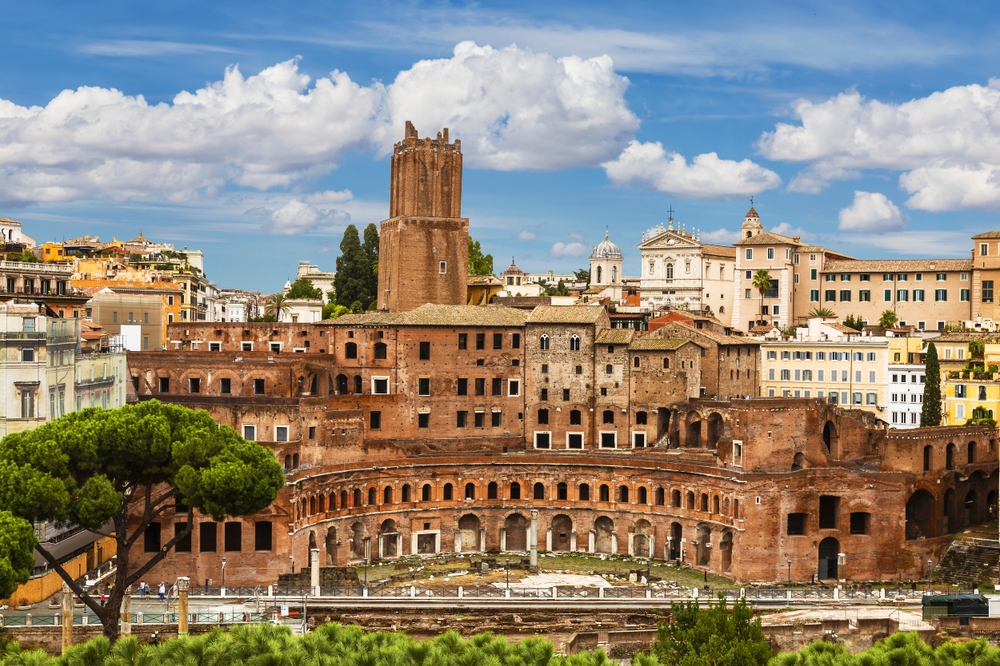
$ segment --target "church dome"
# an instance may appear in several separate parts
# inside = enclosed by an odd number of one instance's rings
[[[591,259],[622,259],[623,255],[619,247],[609,240],[608,232],[606,231],[605,239],[595,247],[591,255]]]

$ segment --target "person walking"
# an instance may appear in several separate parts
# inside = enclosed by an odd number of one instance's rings
[[[160,581],[158,588],[158,592],[160,601],[165,601],[165,596],[166,590],[164,582]]]

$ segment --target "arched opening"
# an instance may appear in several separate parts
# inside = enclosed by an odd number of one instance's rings
[[[346,490],[340,492],[340,501],[339,505],[342,510],[348,508],[348,494]]]
[[[609,517],[601,516],[595,520],[594,526],[595,536],[595,551],[598,553],[613,553],[613,536],[614,526],[613,522]]]
[[[549,350],[550,346],[550,339],[548,335],[544,334],[539,338],[539,346],[540,350]]]
[[[292,467],[296,469],[299,467],[299,454],[295,452],[292,456]]]
[[[599,501],[604,502],[610,501],[610,489],[608,485],[602,484],[599,488]]]
[[[946,470],[954,470],[954,460],[955,452],[956,448],[954,444],[949,443],[946,448],[946,461],[945,466]]]
[[[687,491],[686,496],[686,505],[689,510],[695,510],[695,496],[693,491]]]
[[[602,279],[603,275],[602,266],[597,266],[596,280],[596,284],[602,284]]]
[[[517,482],[513,482],[510,486],[509,491],[509,495],[510,499],[515,500],[521,499],[521,485]]]
[[[933,449],[931,445],[928,445],[923,447],[923,471],[930,471],[932,462],[932,453]]]
[[[987,520],[989,521],[996,520],[997,514],[997,508],[998,494],[996,490],[992,490],[987,493],[987,513],[988,511]]]
[[[458,525],[461,541],[461,552],[478,552],[480,549],[480,520],[475,514],[466,514],[459,519]]]
[[[319,391],[318,390],[318,375],[314,373],[310,375],[310,395],[318,395]]]
[[[629,503],[629,490],[628,486],[623,485],[619,487],[619,502],[624,503]]]
[[[327,566],[331,566],[335,564],[335,555],[338,544],[337,531],[337,527],[331,527],[327,529],[324,541],[325,549],[325,561]]]
[[[828,455],[835,458],[839,456],[839,437],[832,421],[827,421],[823,428],[822,439],[825,449]]]
[[[372,506],[376,504],[376,488],[372,487],[368,489],[367,505]]]
[[[533,499],[538,500],[545,499],[545,489],[544,484],[540,482],[536,482],[533,487]]]
[[[633,365],[636,369],[640,367],[640,358],[639,356],[635,356],[633,360]]]
[[[398,529],[395,521],[390,518],[382,522],[379,532],[379,537],[381,549],[380,557],[385,558],[393,558],[399,555]]]
[[[956,533],[960,528],[960,524],[956,512],[956,494],[954,489],[949,488],[944,494],[943,513],[943,517],[944,529],[946,533]]]
[[[386,486],[383,491],[383,504],[391,504],[393,500],[393,491],[390,486]]]
[[[708,430],[707,437],[707,446],[711,448],[716,448],[719,440],[721,438],[723,431],[723,419],[721,415],[717,413],[713,413],[709,415],[707,425]]]
[[[506,517],[504,525],[506,537],[506,542],[505,546],[507,551],[527,551],[527,537],[528,521],[523,515],[516,513]]]
[[[669,433],[670,417],[670,411],[665,408],[657,408],[657,432],[656,437],[657,443]],[[669,360],[664,358],[665,368],[669,368]]]
[[[722,515],[729,515],[730,503],[730,499],[727,497],[723,499]]]
[[[578,492],[578,496],[581,501],[590,501],[590,488],[589,484],[583,483],[579,485]]]
[[[568,488],[567,483],[561,482],[557,484],[557,500],[568,500]]]
[[[367,538],[367,530],[365,524],[359,520],[351,525],[351,555],[352,559],[364,559],[368,557],[366,546]]]
[[[685,442],[685,448],[691,448],[700,447],[701,443],[701,438],[702,424],[700,415],[696,412],[691,412],[687,417],[686,435]]]
[[[722,572],[727,572],[731,571],[732,559],[733,533],[727,530],[728,531],[723,532],[720,542],[720,548],[722,567]]]
[[[489,482],[487,489],[487,499],[498,499],[498,484],[495,482]]]
[[[449,501],[453,500],[453,493],[454,491],[452,483],[446,483],[443,488],[443,498],[445,501]]]
[[[720,499],[718,495],[713,495],[713,514],[720,514]]]
[[[648,504],[648,490],[644,487],[640,486],[637,490],[637,503],[642,505]]]
[[[316,497],[309,497],[309,515],[313,515],[313,514],[317,513]]]
[[[570,517],[564,514],[559,514],[553,518],[551,525],[552,537],[552,547],[553,551],[569,551],[570,547],[573,530],[572,521]]]
[[[800,470],[806,467],[806,460],[804,454],[799,452],[794,455],[791,470],[796,471]]]
[[[318,498],[318,512],[320,513],[324,513],[325,511],[324,505],[325,501],[325,495],[319,495]]]
[[[289,470],[292,468],[291,463],[291,455],[287,454],[284,457],[284,464],[283,466],[285,470]]]
[[[681,524],[674,521],[671,525],[671,534],[669,546],[669,559],[676,560],[680,558],[681,550],[681,545],[683,534],[683,529]]]
[[[709,499],[707,493],[702,493],[700,496],[700,510],[704,512],[709,512]]]
[[[329,495],[328,506],[328,511],[333,511],[337,508],[336,497],[336,493],[332,491]]]
[[[663,487],[658,487],[656,491],[656,504],[659,506],[665,506],[665,491]]]
[[[710,565],[711,547],[711,528],[706,525],[702,524],[697,527],[696,534],[696,566],[708,567]]]
[[[362,503],[361,490],[356,487],[353,491],[353,504],[352,502],[353,507],[360,507]]]
[[[470,482],[465,484],[465,500],[474,500],[476,496],[476,489],[475,484]]]
[[[404,484],[401,489],[401,502],[407,503],[411,501],[410,493],[411,495],[411,488],[409,484]]]
[[[348,380],[346,375],[342,374],[338,374],[336,377],[336,393],[340,395],[347,394],[348,390]]]
[[[971,465],[975,463],[976,442],[971,440],[968,444],[967,455],[967,463]]]
[[[979,503],[978,494],[975,489],[970,489],[965,497],[964,504],[964,526],[970,526],[979,523]]]
[[[363,393],[362,380],[361,375],[356,375],[353,377],[354,389],[354,393],[359,395]]]
[[[676,489],[671,491],[671,506],[674,507],[679,508],[682,506],[681,499],[681,491]]]
[[[431,496],[432,488],[430,484],[424,484],[421,489],[421,501],[426,502],[431,500]]]
[[[345,343],[345,359],[356,359],[358,355],[357,352],[357,347],[356,343],[352,342]]]
[[[649,536],[652,532],[651,524],[646,519],[639,519],[633,527],[633,557],[649,558],[653,556],[650,547],[650,541]]]
[[[936,536],[936,530],[934,529],[935,501],[932,495],[927,490],[919,489],[911,495],[906,504],[905,513],[905,538],[910,541],[922,537],[926,538]]]
[[[374,356],[375,360],[385,360],[387,357],[387,344],[379,342],[374,345]]]
[[[832,537],[827,537],[820,542],[818,550],[818,578],[822,580],[838,579],[838,555],[840,551],[839,541]]]

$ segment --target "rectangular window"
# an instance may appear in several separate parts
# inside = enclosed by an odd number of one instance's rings
[[[231,394],[231,378],[220,378],[220,394]]]
[[[439,264],[439,274],[446,274],[447,272],[447,262],[445,261],[440,261]]]
[[[491,382],[491,394],[494,396],[498,396],[502,395],[503,378],[493,378]]]
[[[767,258],[770,259],[774,259],[774,249],[772,248],[767,248]]]
[[[253,350],[253,342],[241,342],[241,351],[248,352],[252,352]]]
[[[617,448],[617,432],[600,432],[600,448]]]
[[[458,349],[463,350],[467,349],[467,337],[468,337],[467,333],[458,333]]]
[[[260,521],[255,523],[255,551],[272,551],[272,522],[268,521]]]
[[[884,301],[887,302],[892,302],[892,290],[890,289],[885,289],[884,292]]]
[[[982,296],[981,298],[982,302],[987,302],[992,303],[994,298],[994,280],[982,280]]]
[[[514,397],[519,395],[519,380],[515,379],[509,379],[508,382],[508,396]]]
[[[814,289],[809,291],[809,298],[810,302],[819,302],[819,290]]]
[[[769,368],[768,371],[768,380],[773,381],[775,380],[775,369],[773,368]]]
[[[200,378],[195,377],[191,377],[189,380],[189,393],[200,393]]]
[[[866,395],[866,405],[877,405],[877,393],[873,392],[868,392]]]
[[[477,350],[481,350],[485,349],[485,333],[476,333],[476,341],[475,347]]]
[[[192,552],[192,541],[190,533],[175,542],[174,548],[176,552]],[[174,522],[174,534],[175,538],[187,529],[188,523],[186,522]]]
[[[897,290],[896,295],[896,300],[899,302],[905,302],[909,300],[908,295],[909,297],[909,292],[905,289],[900,289],[902,290]]]
[[[493,336],[493,349],[502,349],[503,341],[503,333],[494,333]]]
[[[549,449],[551,446],[551,433],[547,432],[534,432],[534,446],[538,449]]]
[[[913,300],[916,302],[924,302],[924,289],[913,289]]]
[[[810,269],[810,279],[814,281],[817,280],[817,276],[818,274],[817,269],[813,268],[814,269]]]
[[[144,552],[151,553],[159,552],[161,548],[161,524],[158,522],[153,522],[148,525],[143,534],[144,542]]]
[[[570,399],[570,389],[563,389],[562,392],[562,397],[563,401],[569,401]]]
[[[781,380],[784,381],[790,381],[791,378],[789,369],[782,369],[781,372]]]
[[[475,396],[484,396],[485,394],[486,381],[485,378],[475,378]]]
[[[851,302],[851,290],[840,290],[840,302]]]
[[[859,277],[859,281],[866,282],[870,281],[870,274],[860,274]]]
[[[381,415],[380,411],[371,411],[370,414],[370,430],[379,430],[381,426]]]
[[[787,517],[787,535],[805,535],[807,513],[790,513]]]
[[[256,441],[256,425],[244,424],[243,427],[243,439],[250,441]]]
[[[423,396],[430,396],[430,377],[420,377],[418,380],[418,395]]]
[[[459,378],[457,381],[457,395],[462,396],[468,395],[468,378]]]
[[[865,535],[869,534],[870,514],[866,512],[852,512],[850,515],[850,533],[856,535]]]
[[[819,501],[819,529],[836,529],[838,526],[839,519],[840,498],[835,496],[820,496]]]
[[[825,301],[834,302],[836,301],[836,290],[825,290],[824,299]]]
[[[970,302],[970,289],[960,289],[960,302]]]
[[[257,378],[253,380],[254,394],[257,395],[263,395],[265,392],[265,380],[262,378]]]
[[[289,426],[285,425],[275,426],[275,442],[287,442],[289,438]]]
[[[199,548],[200,552],[217,552],[217,523],[213,522],[200,522],[199,539]]]
[[[458,411],[456,415],[456,428],[467,428],[467,422],[468,412],[463,410],[464,411]]]
[[[484,428],[485,413],[481,411],[474,412],[474,428]]]
[[[834,274],[826,274],[825,277],[825,281],[828,282],[835,282],[836,280],[836,275]]]
[[[511,343],[512,348],[516,349],[520,348],[520,343],[521,337],[519,333],[513,333],[512,336],[512,345]]]
[[[501,411],[493,411],[491,414],[491,427],[501,427]]]
[[[389,377],[372,377],[371,392],[375,395],[388,395]]]
[[[540,391],[540,400],[544,402],[549,400],[548,399],[548,389],[543,387]]]
[[[947,277],[947,273],[937,273],[936,276],[936,280],[939,281],[946,281]]]
[[[988,254],[988,244],[986,243],[981,243],[980,246],[980,256],[987,256]]]
[[[419,360],[430,360],[430,341],[421,341],[419,344]]]
[[[229,521],[224,523],[224,550],[227,552],[240,552],[242,549],[242,522],[238,521]]]
[[[429,428],[429,413],[424,412],[418,414],[418,428]]]
[[[547,425],[549,421],[549,413],[547,409],[539,409],[537,413],[537,421],[539,425]]]
[[[752,248],[746,248],[745,251],[745,259],[750,260],[752,260],[753,256],[753,252]]]

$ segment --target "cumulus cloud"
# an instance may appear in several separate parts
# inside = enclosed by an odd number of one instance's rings
[[[350,190],[336,191],[328,190],[328,191],[313,193],[300,198],[307,203],[322,205],[322,204],[343,203],[353,200],[353,195]]]
[[[804,237],[808,235],[804,229],[800,227],[794,227],[787,222],[783,222],[769,229],[774,233],[785,236],[793,237],[797,236],[800,237]]]
[[[536,234],[532,232],[528,231],[521,231],[518,236],[518,240],[523,241],[532,241],[536,239]]]
[[[773,132],[764,133],[758,143],[759,150],[767,159],[807,163],[808,167],[790,184],[792,189],[813,192],[823,189],[830,181],[856,177],[865,169],[885,169],[901,171],[900,186],[911,195],[907,203],[908,207],[934,211],[968,209],[1000,210],[1000,89],[1000,81],[991,78],[988,85],[957,86],[900,104],[891,104],[866,99],[855,91],[849,91],[822,102],[799,101],[793,107],[800,124],[779,123]]]
[[[321,232],[330,230],[335,223],[349,220],[350,216],[346,212],[335,210],[321,210],[310,204],[297,199],[293,199],[281,207],[271,212],[269,221],[262,226],[262,230],[268,233],[276,235],[292,235]]]
[[[577,241],[565,242],[560,241],[553,244],[549,253],[554,257],[579,257],[587,255],[588,251],[588,247],[581,242]]]
[[[667,153],[660,142],[640,142],[633,140],[616,159],[602,164],[609,178],[618,185],[625,185],[635,181],[645,183],[658,191],[691,198],[708,200],[736,196],[747,196],[778,187],[782,181],[777,174],[747,159],[736,161],[720,159],[715,152],[696,156],[690,164],[679,153]]]
[[[855,197],[852,205],[841,210],[838,217],[839,222],[838,229],[842,231],[877,233],[882,233],[901,230],[905,225],[902,215],[898,207],[883,194],[860,191],[855,191]]]
[[[346,149],[388,151],[402,137],[404,120],[411,120],[427,135],[449,126],[453,137],[462,139],[466,164],[481,168],[539,170],[595,165],[619,154],[640,124],[623,97],[629,81],[615,72],[610,57],[558,58],[512,46],[499,50],[462,41],[451,58],[421,61],[399,74],[391,85],[359,85],[339,70],[313,81],[299,70],[297,60],[284,61],[248,77],[233,65],[220,80],[193,92],[179,92],[170,103],[149,104],[144,97],[97,86],[64,91],[43,106],[24,107],[0,98],[0,203],[11,205],[105,196],[117,200],[147,198],[183,201],[215,193],[229,184],[258,189],[287,188],[332,171]],[[339,193],[321,193],[302,200],[314,204],[336,203]],[[142,48],[181,49],[168,43],[143,43]],[[114,43],[115,48],[141,48],[130,43]]]
[[[740,239],[741,235],[739,231],[731,231],[723,228],[713,231],[703,232],[701,236],[701,240],[708,243],[729,245]]]
[[[387,90],[386,101],[392,121],[383,128],[382,147],[386,153],[402,135],[404,122],[411,119],[417,128],[449,127],[453,135],[461,139],[465,161],[471,166],[502,170],[560,169],[572,166],[595,165],[618,154],[639,126],[639,119],[632,113],[623,97],[629,80],[615,73],[610,56],[583,59],[572,55],[557,59],[545,53],[535,53],[513,46],[497,49],[467,41],[457,45],[451,58],[417,62],[411,69],[400,73]]]

